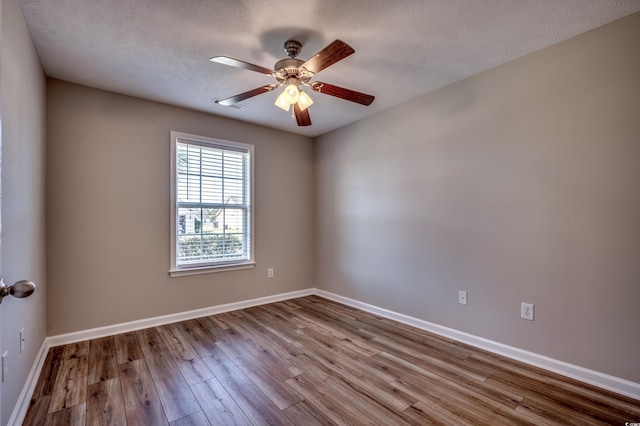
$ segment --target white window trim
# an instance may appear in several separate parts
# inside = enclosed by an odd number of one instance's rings
[[[170,131],[170,199],[171,203],[170,224],[170,235],[171,243],[169,276],[174,277],[246,269],[255,267],[254,253],[255,243],[254,222],[255,224],[254,203],[255,196],[254,149],[253,145],[201,136],[174,131]],[[177,248],[176,233],[177,225],[176,172],[176,143],[178,139],[187,139],[200,144],[234,148],[239,148],[248,152],[250,161],[249,167],[250,173],[250,203],[249,210],[250,214],[249,227],[249,259],[234,261],[212,265],[178,268],[176,261]]]

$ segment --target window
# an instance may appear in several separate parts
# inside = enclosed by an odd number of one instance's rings
[[[171,275],[175,276],[213,271],[221,268],[232,269],[253,267],[252,212],[253,146],[171,131],[171,165],[172,173],[171,190],[172,202],[171,225]]]

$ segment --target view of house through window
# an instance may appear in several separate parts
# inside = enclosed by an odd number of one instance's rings
[[[172,269],[235,264],[243,262],[251,261],[251,155],[254,148],[249,145],[234,143],[172,132],[173,164],[175,184],[174,191],[175,233],[174,240],[175,264]]]

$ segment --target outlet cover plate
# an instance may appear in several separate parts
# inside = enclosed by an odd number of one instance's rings
[[[534,305],[530,303],[523,303],[525,302],[521,303],[521,318],[524,319],[532,321],[534,320]]]
[[[467,305],[467,292],[465,291],[459,291],[458,296],[459,305],[460,304]]]

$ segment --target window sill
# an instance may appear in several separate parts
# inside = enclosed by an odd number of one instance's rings
[[[199,267],[180,269],[169,270],[170,277],[176,277],[192,275],[204,274],[237,270],[246,269],[250,269],[255,267],[255,261],[247,261],[247,262],[213,266]]]

